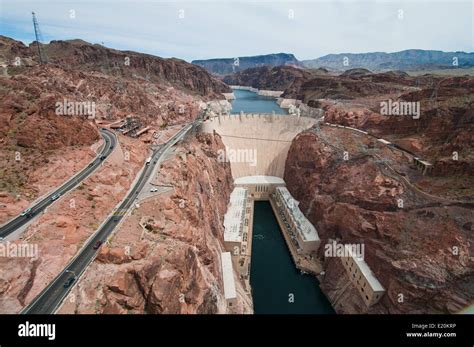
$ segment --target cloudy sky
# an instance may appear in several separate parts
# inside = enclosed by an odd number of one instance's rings
[[[109,47],[138,51],[165,57],[177,57],[186,60],[242,56],[283,52],[293,53],[299,59],[311,59],[331,53],[351,53],[381,51],[390,52],[413,48],[452,51],[474,51],[474,1],[435,1],[348,0],[342,1],[318,0],[295,1],[273,0],[218,0],[171,1],[155,0],[47,0],[0,0],[0,34],[30,43],[34,38],[30,12],[35,11],[45,41],[78,38],[94,43],[102,43]]]

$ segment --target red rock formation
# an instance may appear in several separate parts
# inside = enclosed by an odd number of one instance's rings
[[[291,85],[299,86],[304,81],[314,74],[306,70],[289,66],[279,66],[275,67],[267,66],[261,66],[263,67],[250,68],[236,73],[232,75],[225,76],[223,80],[227,84],[231,85],[250,86],[262,90],[267,90],[284,91]]]
[[[295,98],[303,101],[304,103],[309,104],[320,99],[327,99],[348,100],[360,97],[364,97],[391,93],[395,91],[400,91],[403,87],[399,85],[382,83],[376,74],[361,75],[357,74],[353,75],[339,75],[341,76],[327,75],[311,76],[299,81],[295,84],[288,87],[285,91],[282,97],[287,98]]]
[[[0,267],[6,271],[0,271],[0,312],[7,313],[17,313],[43,290],[65,267],[82,246],[89,236],[96,231],[98,227],[113,210],[128,191],[138,172],[143,165],[147,154],[147,146],[133,139],[123,136],[119,136],[119,142],[113,152],[101,166],[78,187],[62,197],[42,214],[21,234],[21,241],[38,248],[37,259],[0,256]],[[124,156],[125,152],[129,152],[129,156]],[[44,177],[46,172],[39,176]]]
[[[222,98],[221,93],[230,91],[229,87],[209,74],[205,69],[176,58],[166,59],[150,55],[128,51],[119,51],[96,44],[91,44],[81,40],[70,40],[66,41],[52,41],[47,45],[42,46],[50,62],[65,67],[73,66],[76,70],[100,72],[117,77],[131,78],[161,84],[165,84],[189,91],[205,97]]]
[[[351,135],[350,131],[323,127],[318,135],[310,132],[302,133],[295,138],[289,151],[284,178],[291,193],[299,201],[301,209],[317,229],[322,240],[319,256],[324,258],[324,245],[331,239],[337,239],[344,243],[363,243],[365,247],[365,260],[385,288],[386,293],[379,303],[367,309],[356,289],[352,286],[339,258],[326,258],[324,263],[325,271],[321,286],[338,313],[455,313],[474,301],[473,206],[448,201],[421,193],[410,183],[410,177],[414,174],[407,161],[383,146],[373,147],[371,151],[364,150],[371,142],[363,135]],[[378,161],[375,156],[387,159],[388,166]],[[350,160],[343,160],[343,150],[348,152]],[[398,199],[403,199],[404,207],[398,209]],[[399,302],[400,294],[404,295],[403,302]]]
[[[0,174],[3,179],[0,183],[0,191],[8,195],[4,201],[9,201],[14,197],[22,201],[22,206],[14,209],[22,208],[30,201],[47,192],[40,189],[30,189],[33,185],[32,178],[36,176],[38,171],[48,171],[52,157],[67,149],[81,156],[75,161],[86,164],[83,159],[90,159],[86,149],[100,139],[95,120],[116,120],[132,115],[140,119],[141,123],[159,129],[193,120],[199,112],[201,101],[221,97],[220,92],[229,90],[225,84],[213,77],[202,68],[176,59],[166,59],[133,52],[123,52],[87,43],[81,40],[55,41],[42,47],[48,58],[48,65],[38,65],[35,46],[26,47],[23,43],[0,36],[0,118]],[[70,115],[58,114],[56,105],[66,102],[94,103],[95,109],[95,119],[82,114]],[[63,172],[75,173],[65,168]],[[19,153],[21,160],[15,160]]]
[[[408,91],[392,95],[382,95],[360,99],[353,103],[335,104],[328,102],[322,106],[325,110],[325,121],[366,130],[378,137],[382,137],[433,163],[435,167],[430,173],[435,176],[464,175],[473,176],[474,157],[472,153],[474,141],[474,77],[463,77],[429,78],[425,76],[419,79],[411,78],[404,78],[413,84],[419,83],[419,88],[414,91]],[[384,116],[380,114],[380,102],[390,99],[398,101],[420,102],[420,119],[414,119],[410,116]],[[457,159],[453,159],[456,153]]]
[[[224,148],[219,135],[199,134],[196,139],[189,140],[178,146],[176,156],[163,163],[155,184],[172,187],[171,192],[159,194],[141,202],[139,208],[126,218],[109,246],[104,246],[84,277],[70,295],[61,311],[68,313],[226,313],[221,270],[220,254],[223,250],[223,219],[232,187],[232,178],[229,164],[217,162],[218,150]],[[240,296],[237,312],[251,312],[251,305],[245,297]]]

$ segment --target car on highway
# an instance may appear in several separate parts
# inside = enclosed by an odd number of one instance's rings
[[[96,241],[93,247],[94,250],[96,250],[100,248],[100,247],[103,243],[103,241],[99,240],[97,241]]]
[[[106,158],[105,154],[104,156],[103,154],[100,158],[101,161],[105,160]]]
[[[19,215],[23,216],[27,216],[28,217],[32,215],[32,210],[33,209],[29,208],[25,210]]]
[[[58,198],[62,195],[58,193],[56,194],[54,194],[51,198],[52,201],[54,201],[58,199],[60,199]]]
[[[65,288],[69,288],[75,280],[77,278],[74,276],[70,276],[72,277],[69,277],[66,281],[63,286]]]
[[[157,192],[158,190],[158,188],[152,188],[151,187],[150,192]]]
[[[94,164],[94,162],[90,162],[92,163],[89,163],[88,167],[92,167]]]

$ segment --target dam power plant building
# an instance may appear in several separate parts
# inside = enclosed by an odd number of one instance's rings
[[[315,228],[307,218],[303,214],[299,208],[298,203],[291,195],[286,187],[277,187],[272,195],[273,201],[277,211],[284,223],[286,230],[290,235],[292,241],[295,246],[298,253],[309,254],[318,250],[320,245],[320,240],[317,232]]]
[[[204,121],[200,128],[200,132],[220,134],[227,152],[246,153],[246,151],[254,151],[255,156],[244,157],[238,156],[228,156],[234,181],[234,189],[231,194],[227,212],[224,217],[224,245],[226,252],[222,254],[225,297],[228,305],[235,305],[235,285],[231,272],[234,267],[249,296],[251,292],[250,281],[254,201],[265,200],[269,201],[296,267],[302,271],[316,275],[321,274],[323,269],[316,255],[321,243],[317,230],[299,208],[298,203],[289,192],[283,179],[286,160],[291,142],[297,134],[314,126],[317,122],[316,118],[287,115],[261,114],[242,114],[217,116]],[[367,307],[377,303],[384,294],[385,290],[364,260],[352,255],[340,259],[350,279],[350,283],[355,286]]]
[[[245,278],[249,278],[250,270],[251,236],[251,229],[253,225],[253,206],[248,200],[248,193],[247,189],[240,187],[236,187],[231,194],[227,211],[224,217],[224,248],[235,258],[234,265],[239,273]]]
[[[249,197],[255,200],[269,200],[270,196],[275,190],[276,187],[284,187],[285,183],[283,179],[279,177],[271,176],[264,176],[259,175],[255,176],[250,176],[240,177],[234,180],[234,185],[237,187],[245,187],[249,193]]]
[[[245,214],[247,203],[247,189],[239,187],[236,187],[231,194],[227,212],[224,217],[224,242],[228,251],[233,252],[237,249],[240,249],[243,238],[245,221]]]
[[[222,272],[224,289],[224,296],[228,307],[235,306],[237,302],[237,298],[236,287],[234,279],[234,275],[231,257],[231,252],[222,252],[221,255]]]

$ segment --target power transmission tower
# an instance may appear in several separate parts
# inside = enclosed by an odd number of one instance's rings
[[[36,40],[36,42],[40,64],[42,64],[46,62],[45,57],[41,49],[40,42],[40,41],[42,38],[41,32],[39,28],[39,25],[34,12],[32,12],[32,15],[34,28]]]

